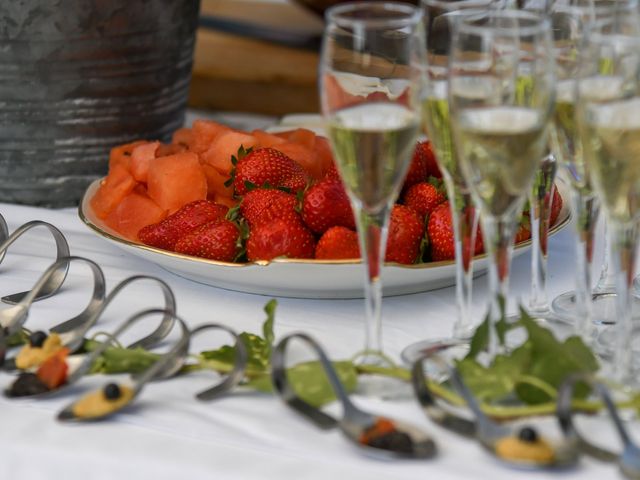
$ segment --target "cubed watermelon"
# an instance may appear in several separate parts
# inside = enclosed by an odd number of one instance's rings
[[[154,142],[143,143],[136,146],[131,153],[131,173],[136,181],[146,183],[150,161],[156,157],[156,152],[161,143],[157,141]]]
[[[222,133],[215,138],[209,149],[201,157],[204,162],[215,168],[223,175],[229,175],[232,167],[231,157],[237,154],[239,148],[242,146],[246,149],[257,146],[257,138],[249,134],[233,130],[229,130]]]
[[[123,199],[127,195],[136,187],[137,183],[127,168],[117,161],[110,170],[108,176],[103,180],[95,194],[91,200],[90,205],[97,216],[102,219],[106,218],[118,205]]]
[[[186,152],[153,159],[149,166],[147,187],[149,196],[163,209],[173,213],[186,203],[207,198],[207,181],[197,155],[191,152]]]
[[[135,241],[139,241],[137,235],[139,230],[145,226],[159,222],[166,217],[167,212],[155,203],[148,195],[141,193],[136,189],[123,198],[119,204],[109,215],[105,221],[109,226],[126,238]]]

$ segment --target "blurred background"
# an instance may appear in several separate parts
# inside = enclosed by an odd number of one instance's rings
[[[271,115],[282,115],[294,112],[316,112],[318,108],[316,79],[318,56],[317,50],[323,27],[322,8],[338,0],[202,0],[201,6],[200,27],[197,34],[192,82],[188,104],[193,108],[229,111],[250,112]]]

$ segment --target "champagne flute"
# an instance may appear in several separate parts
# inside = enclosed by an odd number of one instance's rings
[[[476,15],[464,16],[456,22],[450,56],[449,73],[449,101],[453,132],[464,176],[479,209],[484,241],[490,258],[489,276],[491,292],[489,311],[490,322],[488,348],[490,356],[494,356],[505,339],[497,335],[496,323],[505,318],[510,263],[518,217],[547,147],[547,129],[554,101],[555,87],[554,63],[551,54],[551,36],[549,22],[543,17],[526,11],[498,10]]]
[[[596,22],[588,36],[581,55],[581,75],[578,81],[576,119],[585,159],[592,175],[594,188],[604,208],[611,236],[612,259],[616,280],[617,321],[615,326],[617,338],[614,356],[613,375],[624,385],[631,386],[637,384],[632,361],[633,330],[632,325],[632,289],[640,230],[640,117],[640,20],[633,5],[615,10],[615,14]]]
[[[576,225],[578,236],[578,243],[576,263],[576,288],[574,292],[568,292],[560,295],[553,300],[552,307],[558,316],[576,321],[576,330],[585,340],[590,341],[593,333],[594,301],[606,301],[608,295],[593,293],[591,276],[596,228],[600,209],[600,204],[593,191],[591,175],[583,155],[581,142],[577,135],[575,114],[576,78],[578,74],[578,52],[587,32],[595,23],[611,16],[618,7],[632,8],[633,3],[628,0],[556,0],[551,7],[551,15],[557,19],[554,31],[557,37],[555,50],[559,78],[554,128],[552,132],[554,151],[567,171],[570,182],[573,210],[576,217]]]
[[[421,10],[407,4],[388,2],[355,2],[335,6],[328,10],[321,60],[320,75],[321,105],[339,172],[348,193],[355,215],[365,274],[365,301],[366,323],[365,350],[359,361],[366,364],[384,364],[382,353],[381,320],[382,287],[380,273],[385,251],[390,210],[398,194],[410,163],[420,125],[420,95],[424,72],[424,35]]]
[[[422,0],[427,36],[427,79],[422,105],[423,127],[434,148],[437,163],[443,175],[451,210],[454,239],[457,316],[454,321],[452,337],[463,345],[471,338],[473,331],[471,304],[472,297],[473,261],[478,223],[478,216],[471,197],[471,193],[462,174],[451,132],[447,90],[448,59],[453,23],[462,15],[492,8],[496,6],[495,0]],[[402,352],[402,357],[409,365],[424,350],[441,340],[423,340],[410,345]]]

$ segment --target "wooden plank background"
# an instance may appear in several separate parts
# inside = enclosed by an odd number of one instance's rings
[[[317,76],[318,56],[316,52],[286,47],[262,41],[200,28],[198,32],[190,100],[190,106],[218,111],[239,111],[278,115],[297,112],[318,112]],[[321,34],[323,23],[320,17],[292,3],[260,0],[202,0],[203,13],[258,23],[276,28],[294,28]]]

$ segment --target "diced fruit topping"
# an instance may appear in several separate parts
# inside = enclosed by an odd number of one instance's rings
[[[104,397],[108,400],[115,400],[121,397],[121,390],[118,384],[114,383],[109,383],[104,387],[103,391]]]
[[[315,240],[313,234],[303,225],[302,221],[294,219],[284,219],[278,218],[271,222],[262,224],[251,230],[247,242],[247,256],[249,261],[264,260],[270,260],[277,257],[302,258],[313,258],[315,247]]]
[[[538,436],[537,431],[532,427],[528,426],[520,429],[518,436],[519,439],[525,442],[532,443],[538,441]]]
[[[235,170],[233,185],[237,195],[244,195],[251,185],[259,187],[267,185],[274,187],[280,187],[289,188],[293,193],[304,189],[309,181],[308,177],[300,165],[284,154],[272,148],[264,148],[252,151],[243,158],[238,160]]]
[[[322,234],[329,228],[335,226],[343,226],[351,229],[355,229],[355,222],[348,196],[342,184],[339,180],[328,179],[316,184],[308,189],[305,194],[302,206],[302,217],[307,226],[315,233]]]
[[[238,243],[240,232],[238,228],[233,222],[226,220],[214,220],[198,227],[178,240],[174,247],[176,252],[208,259],[228,262],[232,262],[235,258],[239,250]]]
[[[147,245],[168,250],[173,250],[178,240],[200,226],[212,221],[224,218],[229,208],[207,200],[199,200],[185,205],[176,212],[158,223],[149,225],[141,229],[138,234],[139,239]]]
[[[356,259],[361,257],[360,253],[357,232],[341,226],[336,226],[328,229],[319,240],[316,247],[315,258],[324,260],[347,259]]]
[[[412,264],[419,260],[421,249],[421,245],[425,232],[424,223],[416,212],[408,207],[403,205],[394,205],[391,214],[385,260],[389,262],[395,262],[405,264]]]
[[[390,420],[383,418],[378,418],[375,423],[361,434],[359,441],[363,444],[372,447],[391,451],[399,453],[405,453],[409,454],[413,452],[414,448],[413,440],[407,433],[398,431],[394,424]]]
[[[36,373],[37,377],[46,385],[49,390],[55,389],[62,385],[66,382],[68,367],[66,360],[70,350],[64,348],[50,356],[41,364]]]

